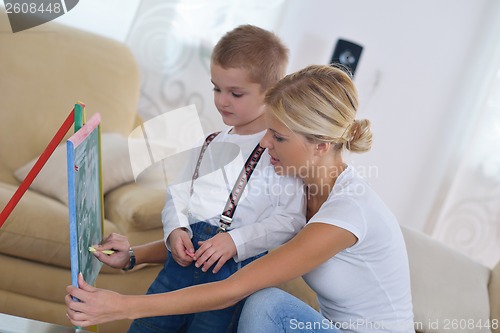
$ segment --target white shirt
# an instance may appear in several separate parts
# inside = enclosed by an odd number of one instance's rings
[[[204,221],[218,227],[221,213],[246,161],[265,133],[264,131],[251,135],[228,134],[229,128],[219,134],[208,146],[200,165],[198,178],[194,181],[191,194],[191,181],[201,148],[193,152],[191,159],[184,167],[183,182],[169,186],[166,204],[162,212],[165,241],[173,230],[180,227],[187,228],[192,235],[189,225],[200,221]],[[229,233],[237,247],[237,255],[233,258],[238,262],[254,256],[284,243],[293,237],[305,224],[305,202],[302,182],[295,178],[277,175],[270,163],[270,155],[264,151],[247,185],[235,211]]]
[[[393,215],[365,180],[358,175],[352,166],[348,166],[339,176],[329,197],[316,214],[310,219],[309,223],[325,223],[337,226],[349,231],[357,237],[357,243],[342,251],[303,277],[317,294],[322,314],[337,324],[345,332],[413,332],[413,315],[410,284],[409,267],[405,243],[398,223]]]

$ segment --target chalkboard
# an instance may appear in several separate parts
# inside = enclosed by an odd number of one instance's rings
[[[101,152],[100,123],[100,114],[95,114],[92,118],[68,139],[67,144],[68,197],[69,215],[70,249],[72,284],[78,287],[78,273],[82,273],[86,282],[90,284],[94,284],[102,264],[89,251],[89,246],[101,243],[103,232],[103,206]]]

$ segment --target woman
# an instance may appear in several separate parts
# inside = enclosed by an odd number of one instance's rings
[[[369,150],[371,145],[370,123],[366,120],[355,120],[357,105],[357,92],[349,75],[337,68],[329,66],[310,66],[284,78],[266,94],[268,130],[261,143],[271,155],[271,161],[277,173],[297,176],[303,180],[307,191],[307,225],[289,242],[245,267],[224,281],[192,287],[166,294],[143,296],[127,296],[89,286],[80,278],[80,290],[69,285],[66,299],[68,316],[74,325],[83,326],[127,318],[188,313],[225,308],[248,296],[240,321],[239,331],[244,332],[414,332],[408,263],[405,245],[398,223],[377,195],[352,167],[345,164],[342,155],[343,151],[363,152]],[[266,289],[293,279],[301,275],[318,295],[321,314],[291,296],[276,288]],[[200,257],[196,265],[203,265],[206,258]],[[78,298],[82,302],[74,302],[71,296]]]

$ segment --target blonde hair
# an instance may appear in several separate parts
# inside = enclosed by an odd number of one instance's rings
[[[280,80],[285,75],[288,62],[288,50],[277,36],[271,32],[252,25],[242,25],[226,33],[219,41],[214,48],[211,57],[211,62],[225,68],[242,68],[247,70],[249,74],[251,82],[260,84],[263,92]]]
[[[364,152],[370,150],[372,142],[371,124],[369,120],[355,120],[358,104],[357,91],[351,78],[347,73],[337,67],[325,65],[313,65],[286,76],[267,92],[265,101],[268,107],[268,112],[294,132],[304,135],[310,142],[324,142],[333,143],[337,149],[345,149],[355,152]]]

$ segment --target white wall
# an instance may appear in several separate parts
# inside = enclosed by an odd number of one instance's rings
[[[457,125],[455,113],[456,101],[464,97],[456,93],[461,90],[462,80],[467,80],[468,67],[474,65],[483,47],[478,41],[486,28],[483,24],[488,12],[493,6],[493,0],[430,0],[410,1],[388,0],[354,0],[348,1],[314,0],[310,1],[290,0],[279,33],[291,49],[291,70],[295,70],[312,63],[327,63],[330,59],[337,38],[347,39],[365,46],[355,76],[360,96],[360,107],[359,116],[368,118],[373,121],[374,141],[372,152],[347,158],[359,165],[376,167],[378,174],[371,172],[370,181],[399,219],[400,223],[423,229],[427,221],[443,177],[449,156],[448,143]]]
[[[67,13],[53,21],[72,26],[76,28],[85,30],[105,36],[123,42],[125,41],[136,13],[140,0],[80,0],[77,5]]]
[[[290,72],[313,63],[328,63],[338,38],[348,39],[365,46],[355,77],[360,96],[360,115],[373,121],[374,143],[372,151],[366,154],[349,156],[348,159],[357,165],[369,168],[370,181],[402,223],[420,229],[424,229],[447,172],[454,142],[461,139],[462,127],[478,92],[476,86],[480,84],[483,70],[479,62],[485,59],[488,48],[484,39],[491,21],[496,18],[489,15],[500,8],[495,0],[426,0],[412,1],[390,0],[307,0],[288,0],[277,33],[291,49]],[[125,41],[138,8],[139,0],[86,0],[80,2],[71,12],[56,20],[117,39]]]

